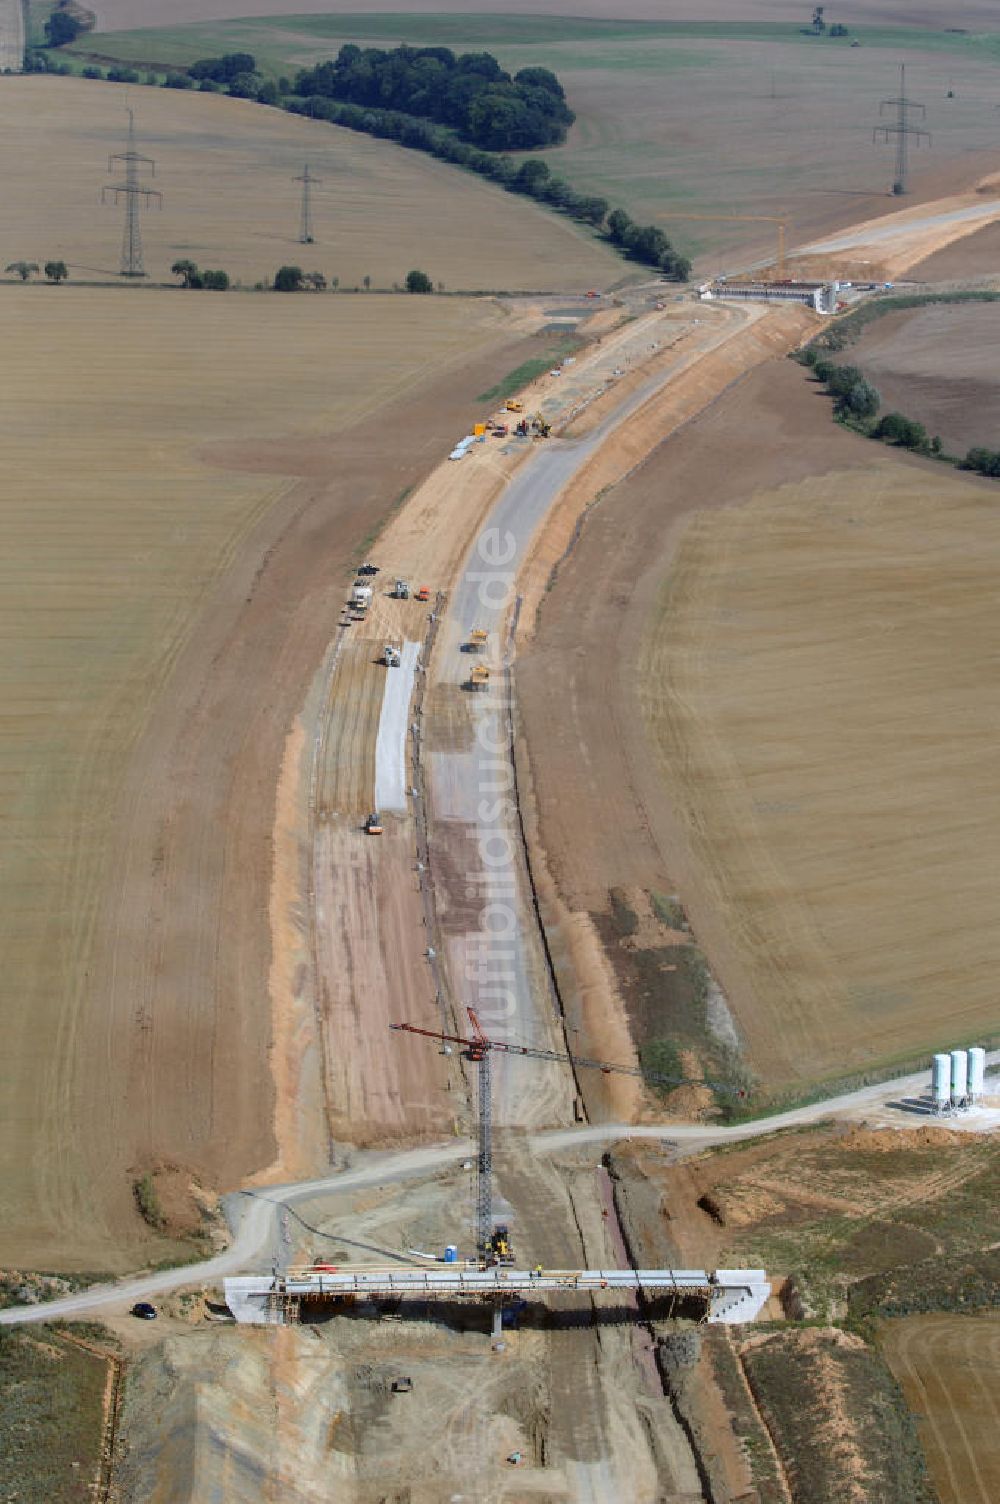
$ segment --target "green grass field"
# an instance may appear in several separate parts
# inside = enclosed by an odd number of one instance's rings
[[[68,1341],[63,1328],[40,1325],[30,1329],[4,1331],[0,1337],[0,1499],[45,1502],[49,1504],[73,1504],[94,1497],[101,1472],[102,1406],[108,1363],[74,1343],[71,1337],[82,1331],[88,1341],[94,1341],[91,1328],[70,1328]],[[106,1344],[106,1333],[98,1338]]]
[[[511,71],[535,63],[553,68],[563,82],[578,119],[565,146],[544,153],[549,165],[580,191],[603,195],[641,221],[660,222],[683,252],[703,259],[698,271],[731,270],[733,258],[772,253],[774,234],[765,224],[671,221],[672,214],[788,215],[793,243],[878,212],[892,180],[893,148],[872,143],[882,101],[898,92],[897,63],[906,62],[908,93],[926,104],[932,144],[913,155],[913,189],[933,195],[966,186],[1000,165],[995,106],[1000,80],[1000,34],[976,35],[902,27],[859,28],[846,39],[808,37],[794,26],[772,23],[602,21],[544,16],[384,14],[258,18],[83,36],[65,57],[96,55],[154,70],[187,65],[197,58],[241,49],[253,53],[263,74],[277,78],[335,55],[345,41],[386,46],[401,42],[492,50]]]

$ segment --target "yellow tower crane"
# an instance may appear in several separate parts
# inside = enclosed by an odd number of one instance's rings
[[[671,213],[668,217],[670,221],[678,220],[717,222],[767,223],[777,225],[777,258],[776,262],[778,278],[783,280],[786,272],[786,242],[787,216],[705,214],[685,213]]]

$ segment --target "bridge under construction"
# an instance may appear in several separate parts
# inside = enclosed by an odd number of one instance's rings
[[[488,1303],[500,1308],[506,1300],[522,1300],[531,1296],[599,1296],[619,1293],[634,1297],[644,1294],[701,1309],[704,1320],[711,1324],[741,1324],[755,1320],[772,1292],[764,1269],[714,1270],[636,1269],[582,1270],[518,1270],[502,1266],[437,1266],[291,1270],[284,1274],[233,1277],[225,1279],[225,1299],[238,1324],[279,1325],[300,1320],[304,1308],[330,1309],[363,1301],[433,1300]]]

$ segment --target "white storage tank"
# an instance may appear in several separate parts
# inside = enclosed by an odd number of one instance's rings
[[[979,1102],[984,1095],[986,1054],[985,1049],[981,1047],[971,1047],[968,1052],[968,1097],[970,1102]]]
[[[961,1106],[966,1104],[968,1093],[968,1052],[962,1048],[950,1051],[951,1071],[951,1097],[953,1106]]]
[[[943,1111],[949,1107],[951,1099],[951,1059],[948,1053],[936,1053],[932,1061],[932,1078],[931,1087],[933,1102],[936,1110]]]

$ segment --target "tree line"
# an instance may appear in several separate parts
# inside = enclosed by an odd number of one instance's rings
[[[690,261],[676,250],[660,226],[636,224],[623,208],[612,208],[603,196],[579,192],[540,159],[515,162],[503,152],[540,143],[528,139],[533,133],[549,143],[564,139],[566,126],[574,121],[557,78],[547,68],[524,68],[511,78],[488,52],[456,56],[447,48],[399,48],[389,52],[346,44],[335,61],[298,73],[294,85],[286,78],[262,79],[253,54],[238,52],[198,60],[186,69],[169,71],[163,87],[228,93],[400,144],[480,175],[513,193],[523,194],[600,232],[624,255],[681,282],[690,277]],[[64,73],[70,70],[42,53],[26,61],[26,68]],[[139,83],[139,73],[126,67],[108,69],[108,80]],[[525,124],[525,111],[547,121],[547,125]],[[87,66],[84,76],[101,79],[101,69]],[[409,109],[391,108],[387,100],[405,101]],[[377,94],[383,103],[357,102]],[[149,73],[144,82],[157,84],[156,75]]]
[[[452,130],[396,111],[367,108],[316,96],[303,99],[293,97],[285,103],[286,110],[391,141],[461,167],[486,178],[513,193],[527,195],[595,229],[604,230],[609,240],[628,257],[653,267],[678,280],[687,280],[691,263],[675,249],[659,226],[635,224],[624,209],[611,210],[606,198],[577,192],[564,178],[553,173],[546,162],[536,157],[520,164],[506,156],[471,145],[459,139]]]
[[[940,459],[981,475],[1000,479],[1000,453],[978,445],[969,448],[963,459],[944,453],[940,436],[930,436],[922,423],[894,410],[879,417],[881,403],[880,394],[860,369],[854,365],[837,363],[825,357],[821,348],[814,345],[797,352],[794,358],[807,367],[833,398],[835,415],[838,420],[871,438],[920,454]]]

